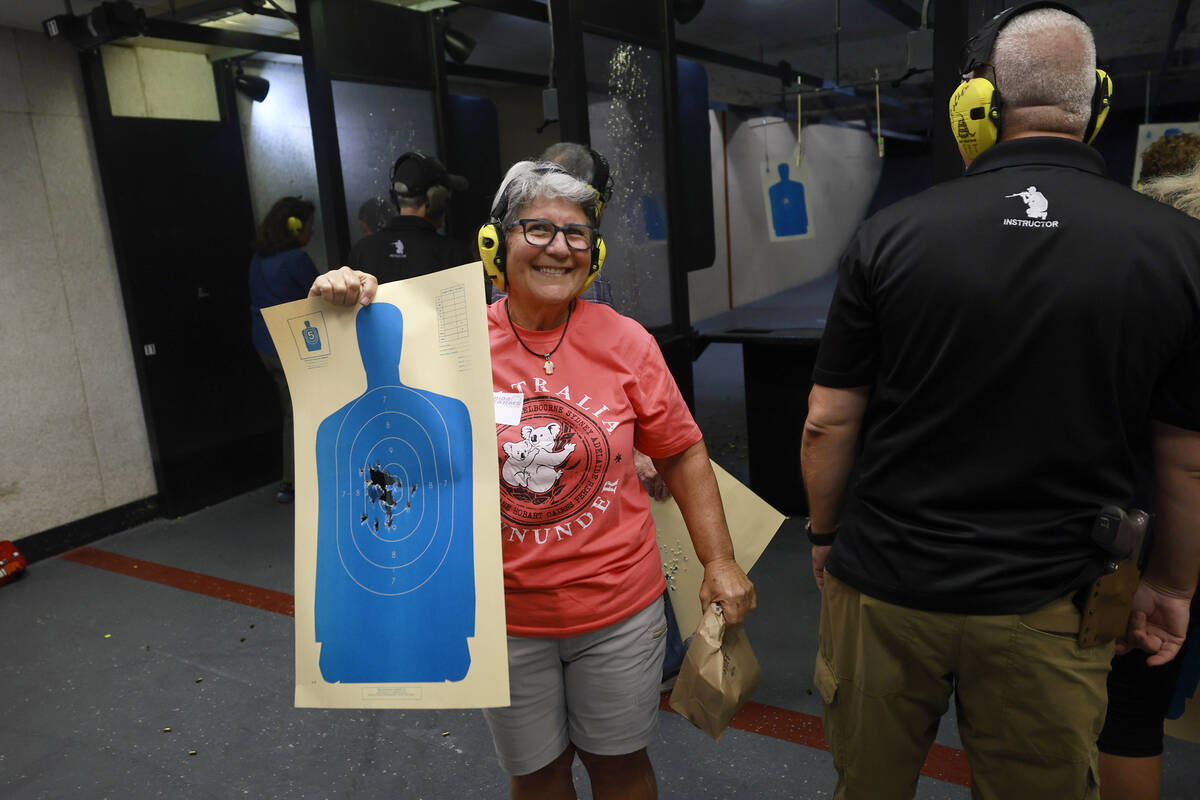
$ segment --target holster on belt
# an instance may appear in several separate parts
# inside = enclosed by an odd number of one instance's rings
[[[1140,571],[1132,558],[1119,561],[1116,571],[1104,575],[1092,582],[1085,600],[1077,640],[1080,647],[1085,648],[1107,643],[1124,634],[1127,628],[1134,594],[1140,581]]]
[[[1093,541],[1108,553],[1107,572],[1087,587],[1081,610],[1082,616],[1077,638],[1079,646],[1084,648],[1109,643],[1126,632],[1134,595],[1140,582],[1139,564],[1149,523],[1149,515],[1138,509],[1126,511],[1110,506],[1100,512],[1092,533]]]

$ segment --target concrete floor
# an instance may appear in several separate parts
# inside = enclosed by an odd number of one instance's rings
[[[169,586],[157,582],[156,564],[290,595],[293,582],[292,508],[273,503],[273,489],[262,489],[180,519],[157,520],[96,543],[95,548],[123,563],[129,575],[58,557],[37,562],[21,580],[0,589],[6,634],[0,657],[0,797],[16,800],[31,798],[505,798],[507,781],[497,765],[486,727],[477,711],[327,711],[293,708],[293,619],[281,613],[189,590],[185,574],[172,573]],[[789,520],[752,573],[761,604],[746,626],[764,672],[755,702],[767,706],[762,734],[733,728],[716,744],[676,715],[662,711],[659,735],[650,748],[663,798],[821,798],[830,796],[836,779],[828,753],[791,734],[820,710],[811,682],[819,599],[808,572],[808,550],[797,520]],[[735,345],[712,345],[697,363],[698,414],[716,461],[745,480],[745,427],[741,401],[741,354]],[[1200,745],[1168,739],[1164,799],[1200,797]],[[970,797],[963,785],[923,776],[916,796],[922,800]],[[947,718],[938,737],[942,762],[954,764],[959,743],[953,719]],[[580,797],[591,798],[582,768],[576,767]]]

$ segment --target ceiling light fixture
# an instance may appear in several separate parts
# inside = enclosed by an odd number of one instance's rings
[[[235,77],[235,87],[254,102],[263,102],[269,92],[270,84],[269,80],[260,76],[245,75],[242,67],[239,63]]]

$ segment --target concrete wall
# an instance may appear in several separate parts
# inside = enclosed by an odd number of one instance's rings
[[[712,268],[690,274],[691,318],[695,321],[811,280],[834,270],[842,250],[864,216],[879,180],[882,165],[872,135],[860,129],[822,125],[804,127],[804,171],[794,169],[796,136],[794,124],[771,118],[745,119],[726,113],[724,121],[726,139],[722,148],[720,114],[713,119],[712,155],[717,256]],[[769,183],[778,180],[777,168],[780,161],[792,164],[791,178],[803,181],[807,198],[810,236],[794,239],[773,239],[764,186],[764,173]],[[726,167],[728,176],[728,204],[723,187]],[[725,241],[726,224],[730,234]],[[729,298],[730,277],[733,291]]]
[[[153,495],[156,491],[145,426],[82,87],[78,55],[69,47],[47,41],[40,33],[0,28],[0,245],[0,272],[8,289],[0,295],[0,443],[0,538],[16,539]]]

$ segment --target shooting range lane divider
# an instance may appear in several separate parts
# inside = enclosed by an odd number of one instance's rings
[[[63,553],[60,558],[77,563],[175,588],[288,616],[294,616],[294,603],[292,595],[85,546]],[[828,750],[820,717],[750,701],[733,718],[729,727],[821,750]],[[931,748],[921,774],[934,779],[962,786],[970,786],[969,769],[965,755],[961,750],[935,744]],[[660,701],[660,709],[670,712],[668,695],[663,694]]]

